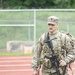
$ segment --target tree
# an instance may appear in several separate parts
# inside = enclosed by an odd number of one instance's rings
[[[75,0],[1,0],[0,2],[1,6],[0,7],[7,8],[22,8],[20,9],[25,8],[72,8],[70,7],[74,8],[75,6]]]
[[[3,8],[3,0],[0,0],[0,8]]]

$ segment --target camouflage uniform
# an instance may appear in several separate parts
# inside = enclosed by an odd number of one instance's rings
[[[67,64],[74,60],[75,58],[75,47],[73,43],[69,37],[65,34],[61,32],[59,32],[58,30],[56,31],[52,34],[49,33],[50,39],[53,39],[52,41],[53,47],[54,52],[58,55],[59,55],[59,58],[64,60],[64,62],[65,60]],[[56,71],[55,67],[51,67],[54,65],[52,65],[50,60],[46,58],[44,58],[45,55],[50,56],[51,56],[52,52],[48,46],[47,43],[44,42],[44,41],[46,37],[46,34],[48,33],[44,33],[40,38],[38,43],[37,44],[37,45],[36,49],[35,54],[32,61],[32,68],[35,70],[37,70],[38,66],[41,65],[42,65],[42,74],[45,75],[53,75],[51,74],[56,75],[57,75],[56,72]],[[59,70],[62,75],[63,72],[63,67],[59,67]],[[57,38],[55,39],[53,38]]]

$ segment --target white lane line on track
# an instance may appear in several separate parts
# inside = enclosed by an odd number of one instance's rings
[[[0,65],[0,67],[6,67],[11,66],[9,67],[14,66],[31,66],[31,64],[15,64],[17,65],[12,64],[12,65],[7,64],[5,65]]]
[[[0,57],[0,59],[21,59],[19,58],[23,59],[21,58],[28,59],[32,59],[32,56],[28,56],[30,57]]]
[[[0,62],[31,62],[31,60],[1,60]]]
[[[26,72],[29,71],[30,72],[34,71],[31,69],[21,69],[17,70],[0,70],[0,72],[15,72],[17,71],[22,72],[20,71],[24,72],[22,71]]]

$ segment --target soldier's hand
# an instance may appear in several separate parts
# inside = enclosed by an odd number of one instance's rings
[[[38,70],[35,70],[33,71],[33,75],[39,75],[41,66],[40,64],[37,69]]]
[[[35,71],[34,70],[33,75],[39,75],[39,71]]]
[[[66,66],[67,64],[64,60],[60,60],[59,62],[60,64],[58,65],[62,66]]]

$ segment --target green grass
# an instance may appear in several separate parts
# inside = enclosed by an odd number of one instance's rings
[[[33,54],[32,53],[30,54],[18,53],[0,53],[0,56],[32,56]]]
[[[22,27],[14,26],[16,27],[8,26],[10,27],[5,26],[7,27],[0,27],[0,48],[5,48],[7,41],[16,41],[14,40],[19,41],[27,41],[28,39],[33,40],[34,35],[33,37],[33,30],[32,32],[33,28],[32,26],[31,30],[31,33],[30,34],[32,35],[30,39],[28,36],[29,32],[28,31],[28,27]]]

